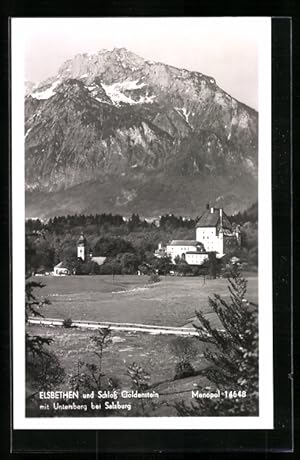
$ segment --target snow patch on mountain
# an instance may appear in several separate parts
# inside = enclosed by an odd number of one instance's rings
[[[86,87],[89,91],[92,91],[96,89],[96,85],[94,84],[91,85]]]
[[[33,128],[29,128],[26,132],[25,135],[25,140],[26,138],[32,129]]]
[[[131,105],[145,103],[153,103],[153,101],[156,96],[154,95],[149,96],[147,93],[146,96],[142,96],[137,100],[132,99],[130,96],[124,94],[123,91],[134,91],[142,88],[147,85],[144,83],[139,83],[138,84],[139,80],[129,81],[125,81],[116,83],[109,85],[102,83],[102,86],[109,97],[117,107],[121,103],[123,103]],[[87,88],[92,89],[92,86]]]
[[[147,85],[144,84],[146,83],[142,83],[138,84],[138,82],[139,80],[130,81],[132,80],[127,81],[127,80],[125,81],[116,83],[113,85],[111,85],[119,88],[117,89],[124,90],[134,90],[139,89]]]
[[[189,113],[185,107],[179,108],[180,107],[175,107],[175,109],[179,115],[180,115],[185,119],[186,123],[190,126],[189,119],[190,111]]]
[[[120,90],[119,88],[119,84],[117,83],[118,84],[108,85],[102,84],[103,88],[114,104],[118,105],[121,103],[123,103],[131,105],[135,104],[135,101],[129,97],[125,96]]]
[[[56,94],[54,90],[61,82],[61,80],[55,80],[57,81],[53,82],[51,86],[45,90],[44,91],[34,92],[31,95],[33,98],[41,100],[48,99]]]
[[[145,96],[141,96],[139,100],[135,103],[142,103],[147,104],[151,103],[150,104],[154,102],[154,99],[158,96],[154,95],[150,95],[152,96],[147,95]]]
[[[110,105],[112,104],[108,104],[110,103],[100,98],[96,97],[95,96],[95,100],[97,100],[99,102]]]

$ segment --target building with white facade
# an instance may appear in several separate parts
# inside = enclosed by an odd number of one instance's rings
[[[165,257],[167,255],[166,248],[161,241],[158,245],[158,247],[155,251],[154,255],[156,256],[154,257],[160,258]]]
[[[208,252],[215,252],[217,258],[223,257],[228,249],[237,246],[241,244],[241,237],[239,227],[233,228],[232,224],[222,208],[210,207],[207,205],[206,209],[196,224],[196,240],[171,240],[165,247],[160,243],[158,248],[155,252],[156,257],[160,257],[170,256],[173,263],[179,258],[186,261],[190,265],[201,265],[208,257]]]
[[[208,259],[208,253],[206,252],[188,251],[185,255],[185,261],[190,265],[201,265],[205,262],[204,261]]]
[[[217,257],[222,257],[231,246],[240,245],[240,232],[239,227],[234,230],[228,217],[225,213],[222,208],[209,207],[207,204],[207,209],[200,218],[196,225],[196,240],[204,245],[206,252],[216,252]]]
[[[179,257],[180,259],[184,260],[189,263],[185,256],[189,253],[201,253],[204,258],[205,254],[205,249],[202,243],[195,240],[173,240],[167,244],[166,249],[166,254],[171,257],[172,262],[175,263],[175,259]],[[192,257],[188,257],[189,261]],[[198,266],[198,263],[194,264]],[[206,256],[207,258],[207,253]]]
[[[81,233],[77,243],[77,258],[82,260],[83,262],[86,261],[91,261],[96,263],[100,266],[105,262],[106,258],[107,257],[101,256],[93,256],[93,254],[92,249],[87,250],[87,241],[83,233]]]
[[[63,265],[63,262],[59,262],[55,267],[54,265],[53,275],[56,276],[66,276],[71,274],[70,270]]]
[[[86,248],[87,244],[86,239],[83,234],[82,232],[77,243],[77,258],[83,260],[81,261],[85,261],[86,257]]]

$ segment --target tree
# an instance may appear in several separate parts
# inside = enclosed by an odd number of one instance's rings
[[[180,415],[257,415],[258,411],[258,342],[257,305],[249,304],[245,300],[247,282],[241,275],[237,267],[233,267],[229,284],[230,302],[215,293],[213,298],[209,298],[209,304],[218,317],[222,325],[221,329],[214,328],[201,311],[196,312],[199,323],[195,327],[199,335],[199,340],[207,344],[204,356],[210,365],[205,372],[214,389],[228,392],[227,397],[223,396],[218,399],[204,401],[200,399],[193,400],[192,405],[188,406],[183,402],[176,403],[176,407]]]
[[[123,274],[132,274],[136,273],[137,270],[140,262],[139,258],[134,254],[129,252],[129,253],[126,252],[121,254],[117,257],[117,261],[119,261],[121,268]]]
[[[73,268],[73,273],[75,272],[76,275],[96,275],[100,273],[100,266],[95,262],[91,260],[88,260],[84,262],[83,261],[79,259],[76,263]]]
[[[34,293],[34,289],[38,288],[40,289],[45,286],[43,283],[34,281],[27,281],[25,287],[25,321],[28,322],[28,318],[30,315],[35,316],[44,317],[39,310],[44,306],[50,304],[50,301],[47,299],[38,299]]]
[[[149,283],[154,283],[152,284],[160,282],[160,278],[158,274],[154,272],[152,272],[149,276]]]
[[[175,264],[177,265],[181,262],[182,258],[178,255],[177,255],[174,260]]]
[[[97,385],[101,388],[101,380],[105,375],[102,370],[103,357],[103,353],[104,349],[105,348],[112,342],[111,337],[111,331],[108,327],[104,329],[99,329],[97,334],[93,336],[92,335],[91,341],[94,347],[95,348],[93,353],[98,359],[98,376],[96,380]]]
[[[139,227],[142,223],[138,214],[135,214],[133,213],[129,221],[128,222],[128,227],[129,231],[133,231]]]
[[[98,268],[98,274],[105,275],[112,275],[121,274],[122,272],[122,267],[120,261],[116,258],[107,258],[103,264]]]
[[[138,364],[134,362],[132,364],[127,367],[127,374],[130,378],[131,380],[132,388],[138,392],[139,393],[141,393],[149,388],[149,384],[150,376],[147,371],[144,370],[143,367]],[[141,397],[138,401],[139,402],[141,406],[142,414],[145,414],[146,408],[145,403]]]
[[[58,358],[49,348],[54,339],[37,335],[33,335],[26,332],[25,338],[26,342],[26,380],[27,402],[34,405],[30,409],[36,413],[37,409],[34,400],[35,396],[41,388],[45,390],[53,388],[60,383],[64,381],[65,377],[65,372],[60,363]],[[27,281],[25,295],[25,321],[28,322],[29,316],[35,316],[44,317],[39,310],[45,305],[51,303],[46,299],[39,299],[34,293],[34,289],[38,288],[40,289],[44,287],[43,283],[32,281]]]
[[[75,390],[88,391],[96,391],[102,389],[102,380],[105,375],[103,372],[103,354],[104,350],[111,342],[111,331],[108,327],[104,329],[99,329],[96,334],[91,337],[91,342],[93,349],[92,353],[96,358],[98,362],[88,362],[78,361],[76,372],[71,376],[70,383],[71,387]]]
[[[165,275],[169,273],[172,267],[172,262],[170,257],[168,256],[164,256],[166,257],[156,258],[156,259],[154,263],[154,269],[155,267],[158,271],[158,274]]]
[[[209,252],[208,255],[208,268],[209,274],[211,278],[216,279],[217,273],[217,264],[216,253],[214,252]]]
[[[184,276],[188,274],[192,273],[192,271],[191,267],[185,260],[181,259],[180,260],[176,262],[176,269],[177,273],[178,273],[182,276]]]
[[[35,288],[43,288],[45,285],[39,282],[31,281],[27,281],[25,287],[25,322],[28,323],[29,316],[34,316],[43,317],[43,314],[39,310],[45,305],[51,302],[47,299],[38,299],[33,292]],[[33,335],[26,332],[25,338],[26,340],[26,350],[27,354],[31,354],[34,356],[42,355],[45,351],[44,346],[49,345],[54,339],[44,337],[37,335]]]
[[[26,399],[32,399],[36,391],[45,390],[49,390],[56,387],[64,381],[66,375],[64,369],[61,365],[57,356],[50,350],[46,350],[44,346],[40,353],[35,353],[33,349],[29,350],[27,348],[26,361],[26,373],[27,389],[31,391],[35,390],[34,394],[29,394]]]
[[[193,339],[185,337],[181,337],[179,336],[174,339],[171,344],[171,353],[175,356],[176,360],[175,373],[174,380],[183,378],[195,375],[195,370],[191,363],[192,360],[196,354],[196,348],[194,344]]]
[[[95,254],[99,254],[100,256],[113,257],[117,256],[118,254],[125,253],[134,253],[135,251],[134,247],[130,242],[125,240],[121,238],[111,237],[101,237],[97,242],[94,248]]]

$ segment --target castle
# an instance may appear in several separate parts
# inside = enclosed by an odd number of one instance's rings
[[[241,245],[241,234],[239,226],[233,227],[228,217],[222,208],[210,207],[208,204],[205,211],[196,224],[195,234],[196,240],[173,240],[169,242],[164,246],[160,243],[154,255],[159,258],[166,256],[170,257],[174,264],[179,260],[184,260],[187,264],[196,266],[202,265],[210,253],[214,252],[217,258],[222,258],[230,249]],[[87,250],[87,242],[82,232],[77,242],[77,258],[83,262],[92,261],[102,266],[107,257],[94,257],[91,250]],[[54,267],[54,275],[66,275],[71,273],[61,262]]]
[[[160,243],[158,248],[155,252],[156,257],[170,256],[173,263],[179,258],[186,261],[190,265],[201,265],[208,257],[208,252],[215,252],[217,258],[222,258],[229,249],[236,246],[240,246],[241,242],[241,235],[239,226],[233,228],[232,224],[222,208],[210,207],[208,204],[205,211],[196,224],[196,240],[171,240],[165,247]]]

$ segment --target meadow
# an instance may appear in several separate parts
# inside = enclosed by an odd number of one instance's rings
[[[175,400],[191,400],[191,391],[196,388],[204,388],[211,383],[201,374],[208,364],[202,355],[206,346],[194,337],[184,338],[184,343],[193,345],[193,352],[190,361],[197,375],[174,381],[176,365],[180,359],[173,347],[178,338],[174,336],[156,335],[134,332],[111,332],[111,342],[104,348],[102,370],[104,378],[104,389],[107,389],[105,382],[109,379],[113,379],[117,389],[128,390],[132,389],[132,382],[127,371],[129,366],[136,362],[149,376],[148,384],[150,389],[158,392],[160,396],[154,407],[151,405],[151,401],[144,400],[148,415],[155,416],[173,416],[178,415],[172,404]],[[67,329],[61,327],[55,328],[27,325],[28,334],[37,334],[54,340],[48,349],[55,353],[66,372],[66,380],[60,384],[59,389],[70,391],[69,378],[77,374],[79,362],[88,363],[98,363],[93,351],[91,339],[96,333],[95,331],[81,330],[75,328]],[[130,402],[133,407],[131,412],[117,411],[108,415],[121,416],[130,416],[143,415],[140,411],[140,401],[132,398],[122,402]],[[28,416],[52,416],[47,413],[33,413]],[[98,415],[89,412],[87,416]],[[58,412],[56,416],[62,416]]]
[[[38,279],[46,285],[38,294],[50,300],[51,304],[45,306],[42,310],[43,315],[47,317],[77,320],[83,320],[137,323],[168,326],[180,326],[191,325],[195,317],[195,310],[202,310],[214,325],[218,324],[217,319],[208,304],[208,297],[217,293],[225,298],[229,298],[228,281],[222,278],[204,280],[199,277],[175,277],[169,276],[161,277],[161,282],[150,284],[147,276],[123,275],[104,275],[97,276],[42,277]],[[251,274],[248,278],[247,299],[256,303],[258,299],[258,291],[257,276]]]
[[[130,380],[126,373],[127,367],[134,362],[139,363],[151,376],[150,384],[156,384],[174,379],[174,373],[175,365],[178,359],[173,349],[173,345],[177,340],[176,336],[157,335],[135,332],[127,332],[111,331],[111,341],[104,350],[103,357],[103,367],[104,373],[108,376],[112,376],[122,382],[122,388],[129,388]],[[42,336],[54,339],[49,349],[55,352],[66,372],[69,375],[77,371],[77,364],[78,360],[85,362],[95,362],[95,357],[93,353],[94,348],[91,342],[91,337],[97,335],[97,331],[83,330],[75,328],[67,329],[59,327],[54,328],[39,326],[27,326],[27,331],[31,334],[38,334]],[[192,343],[195,350],[195,355],[191,362],[198,370],[203,368],[203,351],[206,346],[194,337],[182,339],[186,343]]]
[[[225,298],[229,296],[227,279],[205,280],[199,277],[162,277],[159,283],[149,284],[147,276],[99,276],[46,277],[39,279],[46,285],[38,294],[50,300],[51,304],[43,307],[42,312],[45,317],[67,318],[100,321],[125,322],[172,326],[191,326],[195,320],[195,310],[202,310],[214,326],[220,325],[216,316],[210,309],[207,298],[215,293],[221,294]],[[134,332],[111,331],[111,341],[103,351],[103,370],[105,378],[113,378],[120,389],[129,389],[133,386],[128,374],[128,366],[135,362],[149,374],[149,386],[160,394],[158,407],[146,406],[150,416],[164,416],[177,415],[172,403],[177,400],[191,401],[191,391],[196,388],[204,389],[211,384],[202,373],[208,365],[203,354],[208,345],[193,337],[185,338],[182,350],[187,346],[192,347],[189,360],[197,375],[175,380],[176,366],[182,356],[178,348],[178,337]],[[54,339],[49,348],[55,353],[66,373],[66,380],[59,387],[68,390],[70,377],[76,374],[79,362],[88,363],[97,363],[91,339],[98,332],[75,328],[51,327],[27,325],[27,332]],[[248,288],[247,299],[253,302],[257,302],[257,276],[248,276]],[[132,400],[133,412],[110,414],[125,416],[141,415],[138,401]]]

